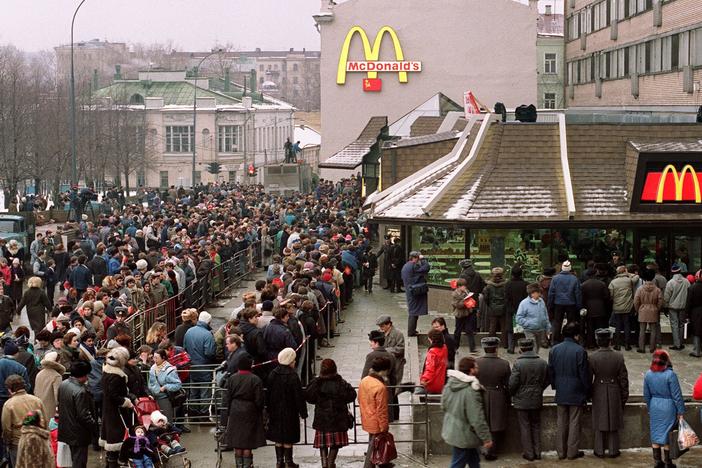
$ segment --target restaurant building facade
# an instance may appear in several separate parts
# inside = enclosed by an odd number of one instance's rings
[[[571,123],[564,113],[540,115],[537,123],[502,122],[491,114],[473,116],[455,140],[416,136],[416,158],[427,157],[427,144],[454,142],[451,150],[411,175],[392,184],[381,182],[382,190],[368,196],[366,203],[369,219],[381,225],[381,233],[398,234],[405,250],[421,250],[433,266],[428,280],[433,287],[446,287],[460,273],[459,260],[471,257],[477,271],[487,278],[492,267],[503,267],[508,278],[512,268],[519,263],[527,281],[537,280],[545,268],[557,267],[565,260],[570,260],[579,275],[590,260],[601,263],[611,262],[613,252],[619,252],[624,263],[642,265],[655,262],[667,277],[672,263],[679,263],[685,271],[694,273],[702,267],[702,179],[702,124],[640,123]],[[403,146],[403,166],[413,159],[411,143]],[[386,142],[380,159],[385,162],[391,142]]]

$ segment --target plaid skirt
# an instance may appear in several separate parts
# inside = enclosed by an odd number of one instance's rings
[[[347,432],[323,432],[316,430],[315,435],[313,446],[315,448],[320,448],[324,447],[326,448],[347,446],[349,444]]]

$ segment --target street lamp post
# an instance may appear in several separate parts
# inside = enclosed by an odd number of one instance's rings
[[[212,51],[201,59],[194,71],[195,73],[194,93],[193,104],[193,120],[192,149],[192,166],[191,185],[194,190],[195,187],[196,161],[196,137],[197,99],[197,93],[198,87],[197,82],[199,69],[204,61],[208,58],[222,51],[222,49],[217,49]]]
[[[71,140],[72,162],[72,185],[78,185],[77,166],[76,143],[76,114],[75,91],[74,53],[74,25],[77,13],[86,0],[81,0],[74,12],[71,23],[70,54],[70,89],[71,111]]]

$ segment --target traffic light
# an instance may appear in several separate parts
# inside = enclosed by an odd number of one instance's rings
[[[221,167],[220,163],[216,162],[213,162],[208,164],[208,166],[207,170],[210,174],[217,175],[221,172]]]
[[[248,173],[249,177],[255,177],[257,174],[256,167],[252,164],[251,163],[248,167]]]

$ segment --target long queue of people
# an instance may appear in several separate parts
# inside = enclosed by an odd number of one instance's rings
[[[110,214],[101,214],[93,224],[85,215],[73,227],[79,231],[79,238],[64,245],[60,233],[38,234],[28,249],[10,242],[0,244],[2,284],[10,295],[0,294],[0,327],[3,331],[4,355],[0,362],[0,404],[3,408],[3,458],[12,466],[44,466],[35,457],[52,455],[51,465],[86,467],[89,445],[105,450],[106,466],[115,468],[124,457],[148,464],[147,446],[168,457],[182,452],[177,433],[189,430],[183,419],[206,415],[210,411],[212,372],[201,367],[223,361],[230,374],[239,367],[243,352],[249,350],[255,373],[276,374],[278,354],[291,346],[295,360],[303,361],[300,354],[307,351],[304,378],[311,380],[315,345],[331,347],[341,310],[353,300],[353,290],[368,248],[370,233],[360,214],[360,187],[356,178],[336,183],[322,181],[310,195],[288,197],[266,194],[261,186],[214,185],[182,193],[174,191],[157,204],[116,205]],[[254,306],[247,300],[234,317],[217,330],[210,329],[211,314],[191,308],[183,310],[176,331],[158,320],[149,330],[138,349],[129,317],[158,307],[170,299],[187,306],[188,296],[181,293],[197,282],[216,292],[224,287],[217,275],[217,267],[251,245],[256,245],[255,264],[266,269],[271,279],[259,289]],[[55,442],[53,451],[31,451],[19,440],[25,436]],[[287,437],[281,443],[281,461],[292,460]],[[17,316],[25,312],[29,327],[11,325]],[[20,265],[26,254],[30,268]]]

